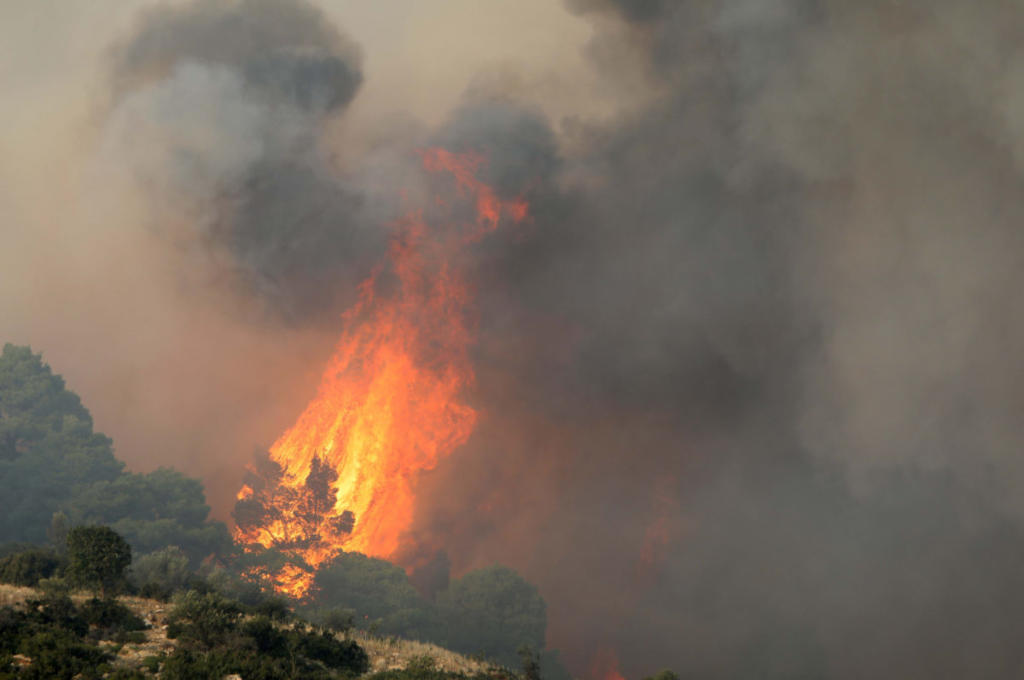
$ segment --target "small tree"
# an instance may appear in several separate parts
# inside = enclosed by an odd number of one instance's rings
[[[67,542],[69,564],[67,571],[68,578],[74,583],[100,592],[106,598],[123,585],[125,578],[125,571],[131,563],[131,550],[126,541],[118,534],[108,527],[100,526],[73,527],[68,533]]]

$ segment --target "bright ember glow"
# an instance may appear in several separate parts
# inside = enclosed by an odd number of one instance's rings
[[[344,330],[321,379],[317,394],[298,419],[272,446],[268,463],[252,468],[235,504],[236,538],[242,545],[270,547],[304,560],[313,570],[343,551],[387,558],[395,553],[414,516],[416,478],[468,439],[478,414],[459,398],[474,376],[467,352],[474,334],[465,317],[470,296],[452,261],[460,247],[497,228],[503,217],[518,222],[526,218],[528,207],[523,200],[503,201],[476,176],[485,159],[475,154],[456,154],[437,147],[420,152],[425,170],[453,176],[458,197],[472,201],[475,215],[469,224],[428,225],[420,211],[400,219],[390,246],[390,268],[379,268],[361,285],[359,302],[343,316]],[[300,598],[308,593],[314,573],[289,564],[278,570],[256,569],[252,575],[269,580],[279,591]]]

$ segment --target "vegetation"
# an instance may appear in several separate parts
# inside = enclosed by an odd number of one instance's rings
[[[329,614],[335,617],[350,615],[356,626],[386,635],[399,635],[411,638],[438,641],[436,613],[428,602],[421,597],[413,587],[403,569],[389,562],[356,553],[348,553],[340,556],[317,572],[315,583],[317,592],[316,603],[326,611],[319,615]]]
[[[543,649],[545,645],[546,621],[546,606],[537,589],[511,569],[497,565],[470,572],[453,582],[447,591],[440,596],[438,607],[447,631],[446,645],[457,651],[482,654],[510,667],[516,665],[519,660],[519,649],[524,646],[534,649]]]
[[[29,548],[29,549],[0,558],[0,582],[23,586],[37,586],[40,580],[50,578],[63,566],[63,560],[53,551],[40,548]]]
[[[310,629],[302,622],[294,622],[288,627],[283,627],[268,616],[260,614],[244,620],[245,607],[216,593],[202,593],[191,591],[180,596],[171,615],[167,635],[180,641],[180,647],[163,663],[162,678],[220,677],[232,673],[255,678],[331,678],[362,674],[368,669],[368,658],[364,650],[354,641],[338,639],[326,631]]]
[[[126,541],[109,527],[93,526],[73,528],[68,534],[67,540],[68,558],[67,576],[72,583],[101,592],[106,596],[123,587],[125,580],[125,572],[131,562],[131,551]]]
[[[110,618],[110,610],[101,613],[92,601],[84,607],[78,607],[65,595],[49,595],[39,599],[29,600],[23,608],[0,607],[0,678],[37,679],[68,679],[79,676],[86,679],[97,678],[110,671],[111,654],[94,643],[101,624],[106,628],[100,635],[127,629],[123,626],[137,626],[137,618],[120,614]],[[15,653],[31,660],[30,664],[15,675],[12,668]]]
[[[187,556],[178,546],[170,546],[141,556],[134,560],[129,579],[142,596],[163,600],[169,599],[173,593],[185,588],[194,577]]]
[[[174,654],[147,662],[165,678],[220,677],[231,672],[258,678],[329,677],[364,672],[365,652],[349,639],[352,629],[431,642],[515,668],[520,662],[519,649],[545,650],[546,606],[535,588],[510,569],[493,565],[450,580],[450,562],[442,552],[410,577],[397,565],[355,553],[343,554],[317,572],[313,600],[302,609],[319,627],[293,621],[289,603],[268,594],[246,574],[279,567],[289,557],[273,550],[239,554],[224,524],[209,521],[202,484],[168,468],[144,474],[128,473],[114,456],[110,439],[92,430],[92,419],[80,400],[29,348],[6,345],[0,355],[0,493],[6,508],[0,516],[0,582],[43,588],[49,599],[24,612],[4,610],[6,637],[0,647],[0,680],[15,653],[41,659],[16,677],[70,677],[81,672],[84,679],[110,661],[106,652],[90,644],[102,639],[122,643],[141,636],[142,622],[110,597],[124,591],[175,603],[169,629],[179,644]],[[377,673],[377,680],[435,680],[468,677],[465,670],[442,669],[424,660],[405,669]],[[547,650],[521,656],[528,680],[566,678],[556,655]],[[66,594],[69,586],[86,587],[102,595],[73,606]],[[25,631],[11,633],[12,620]],[[117,677],[137,677],[121,668]]]
[[[434,657],[423,655],[411,659],[405,668],[385,670],[372,674],[368,680],[514,680],[515,676],[509,672],[501,669],[492,668],[486,671],[479,671],[471,675],[453,671],[447,671],[439,668]]]
[[[150,552],[173,544],[184,550],[194,567],[206,556],[231,550],[230,535],[223,523],[207,521],[208,509],[200,482],[165,468],[148,474],[126,473],[122,462],[114,458],[111,439],[93,430],[92,418],[79,399],[30,348],[6,344],[0,354],[0,497],[4,497],[5,511],[0,516],[0,542],[24,542],[42,544],[50,538],[55,546],[63,546],[61,522],[66,530],[69,524],[106,524],[125,537],[137,552]]]

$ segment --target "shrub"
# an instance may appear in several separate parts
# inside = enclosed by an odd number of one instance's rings
[[[125,571],[131,562],[131,551],[126,541],[110,528],[101,526],[75,527],[68,532],[67,544],[68,548],[68,576],[74,583],[100,591],[106,596],[123,586]]]
[[[254,614],[264,616],[276,621],[285,621],[291,618],[292,614],[291,610],[286,602],[279,597],[269,596],[263,601],[249,607],[249,611]]]
[[[310,619],[327,629],[333,632],[342,634],[347,636],[355,624],[355,610],[343,608],[336,608],[332,609],[322,609],[311,612]]]
[[[146,680],[146,675],[136,669],[118,668],[108,675],[105,676],[107,680]]]
[[[71,632],[60,629],[43,630],[25,638],[20,646],[21,653],[31,657],[33,661],[19,676],[32,680],[64,678],[69,679],[81,673],[91,672],[92,677],[98,677],[99,666],[110,658],[105,652],[94,646],[85,644]]]
[[[517,651],[523,644],[537,650],[545,647],[546,617],[546,606],[537,589],[511,569],[496,565],[471,572],[453,582],[448,590],[440,596],[438,605],[447,629],[447,644],[458,652],[482,654],[512,668],[519,661]]]
[[[80,609],[81,616],[88,624],[112,632],[139,631],[145,629],[146,625],[142,620],[129,609],[114,600],[93,598],[83,603]]]
[[[326,609],[347,609],[353,612],[356,625],[367,629],[376,621],[379,633],[385,635],[398,635],[419,639],[430,637],[437,627],[432,604],[422,598],[409,581],[404,569],[386,561],[355,553],[347,553],[341,555],[318,571],[315,578],[315,586],[318,592],[317,604]]]
[[[139,589],[140,595],[165,600],[175,592],[185,588],[192,577],[188,556],[176,546],[169,547],[143,555],[134,560],[130,572],[130,579]]]
[[[201,648],[209,649],[224,641],[226,635],[234,629],[242,613],[241,605],[235,601],[229,600],[216,593],[199,593],[195,591],[187,591],[176,600],[176,605],[169,616],[168,637],[181,639],[184,643],[190,643]]]
[[[323,632],[306,632],[293,630],[291,636],[294,641],[294,647],[299,654],[315,661],[319,661],[329,668],[337,670],[343,670],[358,675],[365,673],[369,667],[369,660],[365,651],[353,640],[339,640],[329,633]]]
[[[62,565],[61,559],[51,551],[37,548],[9,555],[0,559],[0,582],[23,586],[36,587],[41,579],[49,578],[55,574]]]

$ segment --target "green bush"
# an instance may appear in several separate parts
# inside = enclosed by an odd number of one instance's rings
[[[189,645],[208,650],[225,641],[228,634],[234,630],[242,613],[241,605],[216,593],[201,593],[194,591],[188,591],[175,599],[175,606],[168,618],[168,638],[176,638]]]
[[[125,606],[112,599],[105,599],[91,598],[82,604],[79,609],[81,617],[89,624],[110,633],[119,632],[140,631],[146,628],[145,622]]]
[[[362,674],[369,668],[369,661],[365,652],[355,641],[339,640],[324,631],[310,630],[301,621],[290,628],[282,628],[268,615],[257,615],[248,620],[242,621],[243,606],[216,593],[202,593],[191,591],[179,597],[177,605],[171,614],[168,635],[179,640],[179,648],[162,664],[161,675],[164,679],[219,677],[234,673],[250,678],[269,680],[296,678],[327,679]]]
[[[290,635],[295,650],[301,655],[311,660],[320,662],[330,669],[341,670],[359,675],[366,672],[369,667],[369,660],[367,654],[354,640],[339,640],[329,633],[321,631],[304,632],[299,630],[293,630]]]
[[[317,572],[314,584],[317,594],[315,605],[326,610],[339,609],[353,612],[355,625],[366,629],[375,623],[377,632],[386,635],[399,635],[416,639],[437,637],[437,622],[433,606],[416,592],[402,568],[386,561],[355,553],[347,553],[341,555]]]
[[[73,583],[100,591],[106,596],[122,588],[125,582],[125,571],[131,562],[131,550],[126,541],[118,534],[108,527],[98,526],[87,526],[71,528],[67,536],[68,556],[67,575]]]
[[[38,680],[54,678],[69,679],[79,674],[84,678],[98,677],[109,657],[106,653],[82,640],[88,629],[88,625],[76,610],[72,602],[66,596],[28,601],[24,609],[0,608],[0,657],[9,657],[16,653],[32,657],[33,663],[15,676],[20,680],[26,678]]]
[[[188,556],[176,546],[169,547],[143,555],[134,560],[129,573],[129,579],[138,589],[141,596],[155,599],[166,600],[174,593],[185,588],[193,577]]]
[[[524,645],[534,649],[543,649],[545,645],[546,621],[546,605],[535,587],[509,568],[496,565],[471,572],[452,582],[450,588],[438,598],[438,607],[447,632],[445,642],[454,650],[470,654],[481,654],[509,667],[517,665],[519,658],[517,651]]]
[[[0,558],[0,582],[23,586],[36,587],[41,579],[50,578],[60,569],[63,562],[53,551],[37,548]]]
[[[97,677],[102,670],[101,665],[109,659],[109,655],[97,647],[83,643],[79,638],[69,631],[58,629],[40,631],[24,638],[19,646],[20,652],[32,658],[32,664],[19,674],[19,679],[23,677],[33,680],[70,679],[81,673]]]
[[[140,671],[135,669],[119,668],[108,675],[105,676],[107,680],[146,680],[146,675]]]

